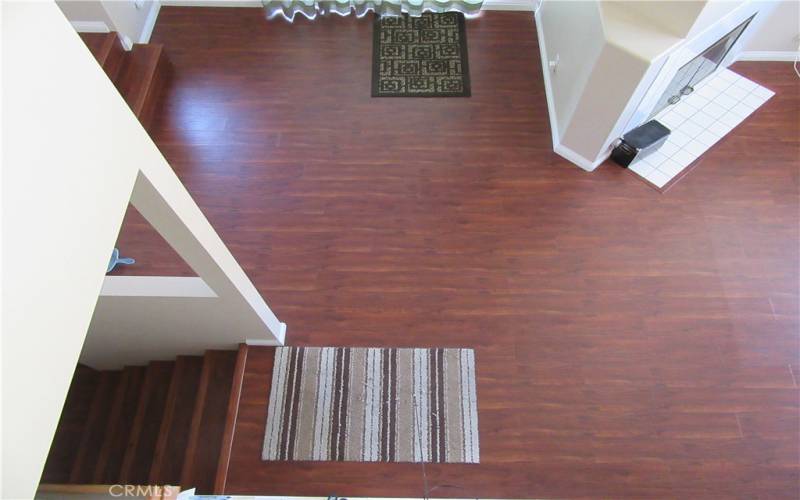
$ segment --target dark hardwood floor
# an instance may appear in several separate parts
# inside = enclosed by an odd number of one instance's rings
[[[798,358],[798,191],[800,87],[789,63],[738,63],[733,69],[777,92],[776,96],[707,154],[689,174],[662,194],[609,163],[589,174],[553,154],[534,24],[530,13],[489,12],[467,23],[472,98],[386,99],[370,98],[371,20],[352,17],[266,22],[259,9],[187,9],[163,7],[152,40],[164,45],[174,66],[173,80],[152,128],[155,141],[277,315],[288,324],[289,344],[323,346],[459,346],[476,348],[481,449],[480,465],[325,463],[269,463],[260,461],[271,365],[271,349],[250,348],[225,493],[251,494],[421,496],[443,497],[520,497],[797,498],[799,477]],[[127,273],[185,275],[192,273],[132,210],[119,237],[123,253],[137,258],[137,265],[120,269]]]

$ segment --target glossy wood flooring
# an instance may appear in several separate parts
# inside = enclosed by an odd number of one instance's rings
[[[778,94],[705,156],[689,175],[662,194],[610,163],[589,174],[553,154],[535,31],[531,14],[491,12],[467,22],[472,98],[382,99],[370,98],[371,20],[339,17],[289,23],[262,20],[260,9],[190,9],[163,7],[152,40],[164,45],[175,67],[172,86],[153,129],[156,142],[278,316],[288,324],[288,341],[295,346],[459,346],[476,348],[481,449],[480,465],[324,463],[261,463],[271,350],[250,349],[226,492],[255,494],[423,496],[464,497],[796,498],[798,491],[798,162],[800,102],[797,79],[788,63],[740,63],[733,68]],[[123,253],[139,260],[127,273],[190,274],[132,212],[121,235]]]

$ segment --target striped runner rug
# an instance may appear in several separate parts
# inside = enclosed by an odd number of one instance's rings
[[[282,347],[276,351],[262,459],[272,461],[335,461],[479,463],[479,450],[474,351],[470,349],[305,348]]]

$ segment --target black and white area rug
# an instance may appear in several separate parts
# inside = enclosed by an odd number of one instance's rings
[[[470,97],[470,86],[464,14],[457,12],[435,13],[428,12],[419,17],[399,16],[375,16],[374,27],[372,91],[372,97]]]

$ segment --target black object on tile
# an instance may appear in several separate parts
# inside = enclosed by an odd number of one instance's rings
[[[611,156],[612,160],[622,166],[627,168],[634,160],[643,158],[655,151],[666,141],[671,131],[665,126],[656,120],[652,120],[624,134],[619,143],[612,151]]]

